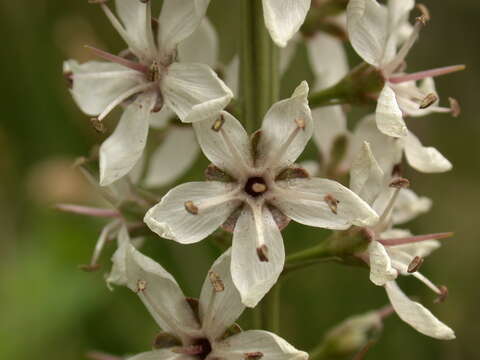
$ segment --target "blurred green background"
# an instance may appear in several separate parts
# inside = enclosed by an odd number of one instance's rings
[[[70,166],[74,158],[88,153],[90,147],[102,140],[71,100],[62,75],[62,61],[70,57],[84,62],[92,57],[82,45],[88,44],[118,52],[124,45],[100,10],[86,0],[66,1],[49,0],[21,1],[2,0],[0,4],[0,30],[2,41],[0,62],[2,118],[0,125],[0,359],[83,359],[86,351],[96,349],[120,355],[148,350],[157,329],[138,299],[129,290],[118,288],[110,293],[103,281],[112,248],[101,259],[105,265],[98,273],[85,273],[77,269],[77,265],[87,262],[103,222],[56,212],[50,206],[57,201],[89,203],[95,201],[95,193]],[[458,338],[450,342],[435,341],[416,332],[394,316],[388,319],[381,340],[368,354],[367,359],[479,359],[480,309],[480,289],[478,282],[480,247],[478,229],[480,126],[477,116],[480,70],[480,51],[477,43],[480,30],[480,2],[471,0],[426,0],[433,18],[408,60],[411,71],[459,63],[467,64],[467,71],[438,79],[438,90],[443,97],[452,96],[460,100],[463,111],[461,117],[435,116],[409,120],[409,126],[426,144],[434,145],[452,161],[455,170],[446,174],[424,175],[408,170],[406,176],[411,179],[416,192],[432,198],[435,205],[431,211],[414,222],[411,227],[419,233],[455,231],[455,238],[445,241],[444,246],[425,263],[424,270],[435,282],[448,285],[451,294],[446,303],[434,306],[432,294],[418,282],[403,279],[400,286],[410,294],[414,294],[441,319],[455,329]],[[345,317],[383,306],[387,301],[384,291],[369,283],[367,271],[326,263],[300,272],[286,280],[283,290],[282,315],[282,335],[298,348],[308,350],[321,340],[324,331]],[[144,251],[158,260],[175,275],[188,296],[197,296],[206,271],[217,254],[207,243],[185,247],[166,240],[150,240]],[[238,35],[238,0],[213,0],[208,14],[220,31],[223,61],[228,62],[236,48]],[[305,247],[324,236],[321,231],[291,224],[284,235],[288,252]],[[297,58],[286,91],[303,77],[309,78],[310,72],[302,68],[301,58]],[[198,178],[198,172],[189,174],[179,181]],[[358,63],[360,59],[352,54],[351,65]]]

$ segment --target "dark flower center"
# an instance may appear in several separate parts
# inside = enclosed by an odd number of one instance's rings
[[[262,177],[252,177],[247,180],[247,181],[244,188],[244,191],[248,194],[253,197],[257,197],[261,195],[266,192],[268,188],[265,181]]]
[[[194,344],[195,347],[198,347],[198,353],[194,354],[196,358],[203,360],[206,359],[212,350],[211,345],[208,339],[204,338],[202,339],[198,339]]]

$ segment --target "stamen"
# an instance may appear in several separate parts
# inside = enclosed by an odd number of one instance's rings
[[[250,207],[251,207],[257,234],[256,240],[257,254],[258,257],[261,262],[269,262],[268,255],[268,248],[265,242],[264,227],[264,223],[262,213],[263,204],[249,202]]]
[[[331,195],[329,194],[328,194],[324,197],[324,201],[326,202],[333,214],[337,215],[337,213],[339,201]]]
[[[147,288],[147,284],[146,280],[138,280],[137,283],[137,287],[136,291],[137,293],[144,292]]]
[[[427,70],[414,73],[389,77],[388,81],[392,83],[401,83],[409,81],[414,81],[421,80],[427,78],[436,77],[456,72],[465,70],[467,66],[463,65],[456,65]]]
[[[221,115],[218,119],[217,118],[211,128],[213,131],[218,132],[220,131],[223,126],[224,122],[225,124],[225,119],[223,115]]]
[[[260,183],[254,183],[252,186],[252,190],[256,193],[262,193],[266,191],[267,189],[267,188],[266,184]]]
[[[391,198],[380,217],[378,222],[376,226],[374,227],[377,229],[381,229],[385,224],[393,208],[399,193],[402,188],[405,188],[409,186],[409,182],[407,179],[403,178],[398,178],[396,179],[392,180],[388,187],[392,187],[396,189],[395,190]]]
[[[94,217],[109,218],[117,218],[121,216],[119,212],[115,210],[99,208],[90,207],[72,204],[56,204],[55,209],[62,211],[81,215],[85,215]]]
[[[436,299],[435,298],[434,303],[441,303],[445,301],[448,296],[448,294],[449,292],[447,287],[443,285],[442,284],[439,288],[441,292],[440,296]]]
[[[109,239],[110,234],[115,230],[120,223],[119,220],[114,220],[116,221],[111,222],[105,226],[102,230],[95,246],[95,248],[90,261],[90,264],[86,265],[81,265],[80,268],[86,271],[94,271],[100,268],[100,265],[98,264],[98,260],[101,254],[106,243]]]
[[[404,178],[398,178],[393,180],[392,180],[389,185],[389,187],[401,189],[402,188],[408,188],[410,185],[410,183],[408,179]]]
[[[185,210],[193,215],[197,215],[202,212],[225,202],[229,201],[238,200],[238,193],[240,192],[240,188],[238,187],[228,193],[202,200],[198,200],[194,203],[193,201],[189,200],[184,203]]]
[[[452,232],[446,232],[442,233],[438,233],[422,235],[408,237],[400,238],[378,239],[381,244],[385,246],[393,246],[420,242],[428,240],[438,240],[448,238],[453,236],[455,234]]]
[[[415,256],[408,266],[407,271],[409,273],[413,273],[419,270],[425,259],[419,256]]]
[[[461,112],[461,108],[459,103],[455,98],[449,97],[448,100],[449,100],[450,108],[451,112],[453,117],[457,117],[459,116]]]
[[[176,347],[172,349],[172,352],[180,354],[189,355],[193,356],[202,354],[205,350],[203,345],[199,344],[200,345],[189,345],[180,347]]]
[[[106,128],[104,124],[96,117],[91,117],[90,120],[90,122],[95,131],[96,131],[99,133],[104,133],[106,132]]]
[[[210,271],[208,275],[214,291],[215,292],[223,292],[225,289],[225,287],[223,282],[220,277],[216,272],[212,271]]]
[[[145,74],[149,73],[150,69],[146,66],[137,62],[134,62],[118,56],[109,53],[97,48],[87,45],[84,46],[90,50],[99,57],[109,61],[115,63],[119,64],[128,68]]]
[[[244,354],[244,359],[247,360],[259,360],[263,357],[263,353],[261,352],[249,352]]]
[[[198,215],[198,207],[194,205],[195,204],[191,201],[186,201],[184,204],[186,211],[193,215]]]
[[[441,289],[434,284],[432,282],[419,272],[418,271],[413,273],[412,274],[412,275],[421,281],[433,291],[437,294],[441,296],[443,293]]]
[[[257,255],[260,261],[263,262],[267,262],[269,261],[268,256],[268,248],[264,243],[263,245],[257,248]]]
[[[159,80],[160,74],[160,68],[157,62],[155,60],[151,65],[149,69],[147,79],[151,82],[156,82]]]
[[[438,99],[438,96],[434,93],[429,93],[421,102],[419,106],[420,109],[425,109],[429,107],[435,103]]]

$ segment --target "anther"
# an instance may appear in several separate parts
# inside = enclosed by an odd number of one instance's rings
[[[212,271],[210,271],[208,275],[214,291],[216,292],[220,292],[224,291],[225,287],[223,282],[220,277],[216,272]]]
[[[429,107],[435,103],[438,99],[437,95],[434,93],[430,93],[424,97],[419,106],[420,109],[425,109]]]
[[[197,215],[199,210],[197,206],[191,201],[186,201],[184,204],[186,211],[193,215]]]
[[[430,13],[427,7],[423,4],[420,3],[416,5],[416,8],[420,11],[421,15],[415,19],[417,20],[415,21],[421,22],[424,26],[431,18]]]
[[[90,120],[91,124],[95,130],[99,133],[105,133],[106,129],[102,121],[100,120],[96,117],[91,117]]]
[[[252,188],[253,192],[258,193],[262,193],[266,191],[267,189],[267,188],[266,184],[260,183],[254,183],[252,186]]]
[[[247,360],[258,360],[262,358],[263,357],[263,353],[261,352],[249,352],[244,354],[244,359]]]
[[[407,271],[409,273],[413,273],[419,270],[425,259],[419,256],[415,256],[408,266]]]
[[[398,178],[393,180],[392,180],[389,185],[389,187],[399,189],[404,188],[408,188],[410,185],[410,183],[408,179],[402,178]]]
[[[296,125],[297,123],[298,128],[303,129],[305,129],[305,120],[302,118],[296,118],[295,121]]]
[[[459,116],[461,112],[461,108],[459,102],[454,98],[450,97],[448,98],[449,102],[452,116],[454,117],[458,117]]]
[[[83,265],[79,265],[78,268],[86,272],[94,272],[100,269],[101,265],[99,264],[81,264]]]
[[[337,215],[339,200],[338,200],[331,195],[329,194],[327,194],[324,198],[324,200],[327,204],[329,208],[333,214]]]
[[[142,292],[144,292],[146,290],[147,286],[147,282],[144,280],[138,280],[137,283],[137,287],[136,291],[137,293]]]
[[[440,295],[435,299],[434,303],[441,303],[445,301],[448,296],[448,289],[446,286],[442,285],[440,286],[438,286],[438,288],[440,291]]]
[[[221,116],[217,119],[216,119],[211,128],[213,131],[218,132],[220,131],[223,126],[224,122],[225,124],[225,119],[223,115],[219,115]]]
[[[257,248],[257,255],[260,261],[263,262],[267,262],[269,261],[268,256],[268,247],[264,244]]]
[[[148,81],[153,82],[154,82],[158,81],[160,72],[159,66],[157,62],[155,60],[151,65],[149,69],[148,76]]]

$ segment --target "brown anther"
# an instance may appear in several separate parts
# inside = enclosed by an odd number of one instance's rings
[[[147,77],[149,82],[154,82],[158,81],[160,73],[159,65],[155,60],[150,66]]]
[[[186,211],[193,215],[197,215],[199,210],[197,206],[196,207],[192,201],[186,201],[184,204]]]
[[[275,181],[286,180],[296,179],[300,178],[302,179],[311,177],[307,170],[301,167],[289,167],[282,171],[275,179]]]
[[[435,103],[438,99],[437,95],[434,93],[430,93],[424,97],[419,106],[420,109],[425,109],[429,107]]]
[[[390,182],[389,187],[396,188],[408,188],[410,185],[410,183],[408,179],[402,178],[396,178]]]
[[[245,360],[258,360],[262,358],[263,357],[263,353],[261,352],[247,352],[249,353],[245,353],[244,356]]]
[[[431,18],[430,13],[427,7],[423,4],[420,3],[416,5],[416,8],[420,11],[421,15],[420,16],[416,18],[416,21],[420,22],[424,25],[426,25],[428,21],[430,21]]]
[[[137,293],[145,291],[147,287],[147,282],[144,280],[138,280],[137,283],[137,287],[136,291]]]
[[[449,102],[452,116],[454,117],[458,117],[461,113],[461,108],[459,102],[454,98],[450,97],[448,98]]]
[[[86,272],[94,272],[100,269],[101,265],[99,264],[81,264],[83,265],[79,265],[78,268]]]
[[[263,245],[257,248],[257,255],[260,261],[263,262],[267,262],[269,261],[268,256],[268,248],[264,243]]]
[[[333,214],[337,215],[339,200],[338,200],[331,195],[329,194],[327,194],[324,198],[324,200],[327,204],[330,210],[331,210]]]
[[[419,270],[425,259],[419,256],[415,256],[413,260],[409,263],[407,270],[408,273],[413,273]]]
[[[216,132],[220,131],[220,130],[225,122],[225,119],[223,115],[219,115],[221,116],[217,119],[216,119],[211,128],[212,130]]]
[[[211,282],[213,289],[216,292],[220,292],[224,291],[225,287],[223,282],[220,277],[216,272],[212,271],[211,270],[208,274],[210,282]]]
[[[91,117],[90,120],[92,127],[99,133],[105,133],[106,131],[106,129],[102,121],[95,117]]]
[[[305,120],[302,118],[297,118],[294,120],[298,127],[298,128],[303,129],[305,129]]]
[[[267,188],[266,184],[260,183],[256,183],[252,184],[252,190],[256,193],[262,193],[266,191],[267,189]]]
[[[445,301],[448,296],[448,289],[446,286],[442,285],[438,287],[441,293],[437,298],[438,299],[435,299],[434,303],[441,303]]]

